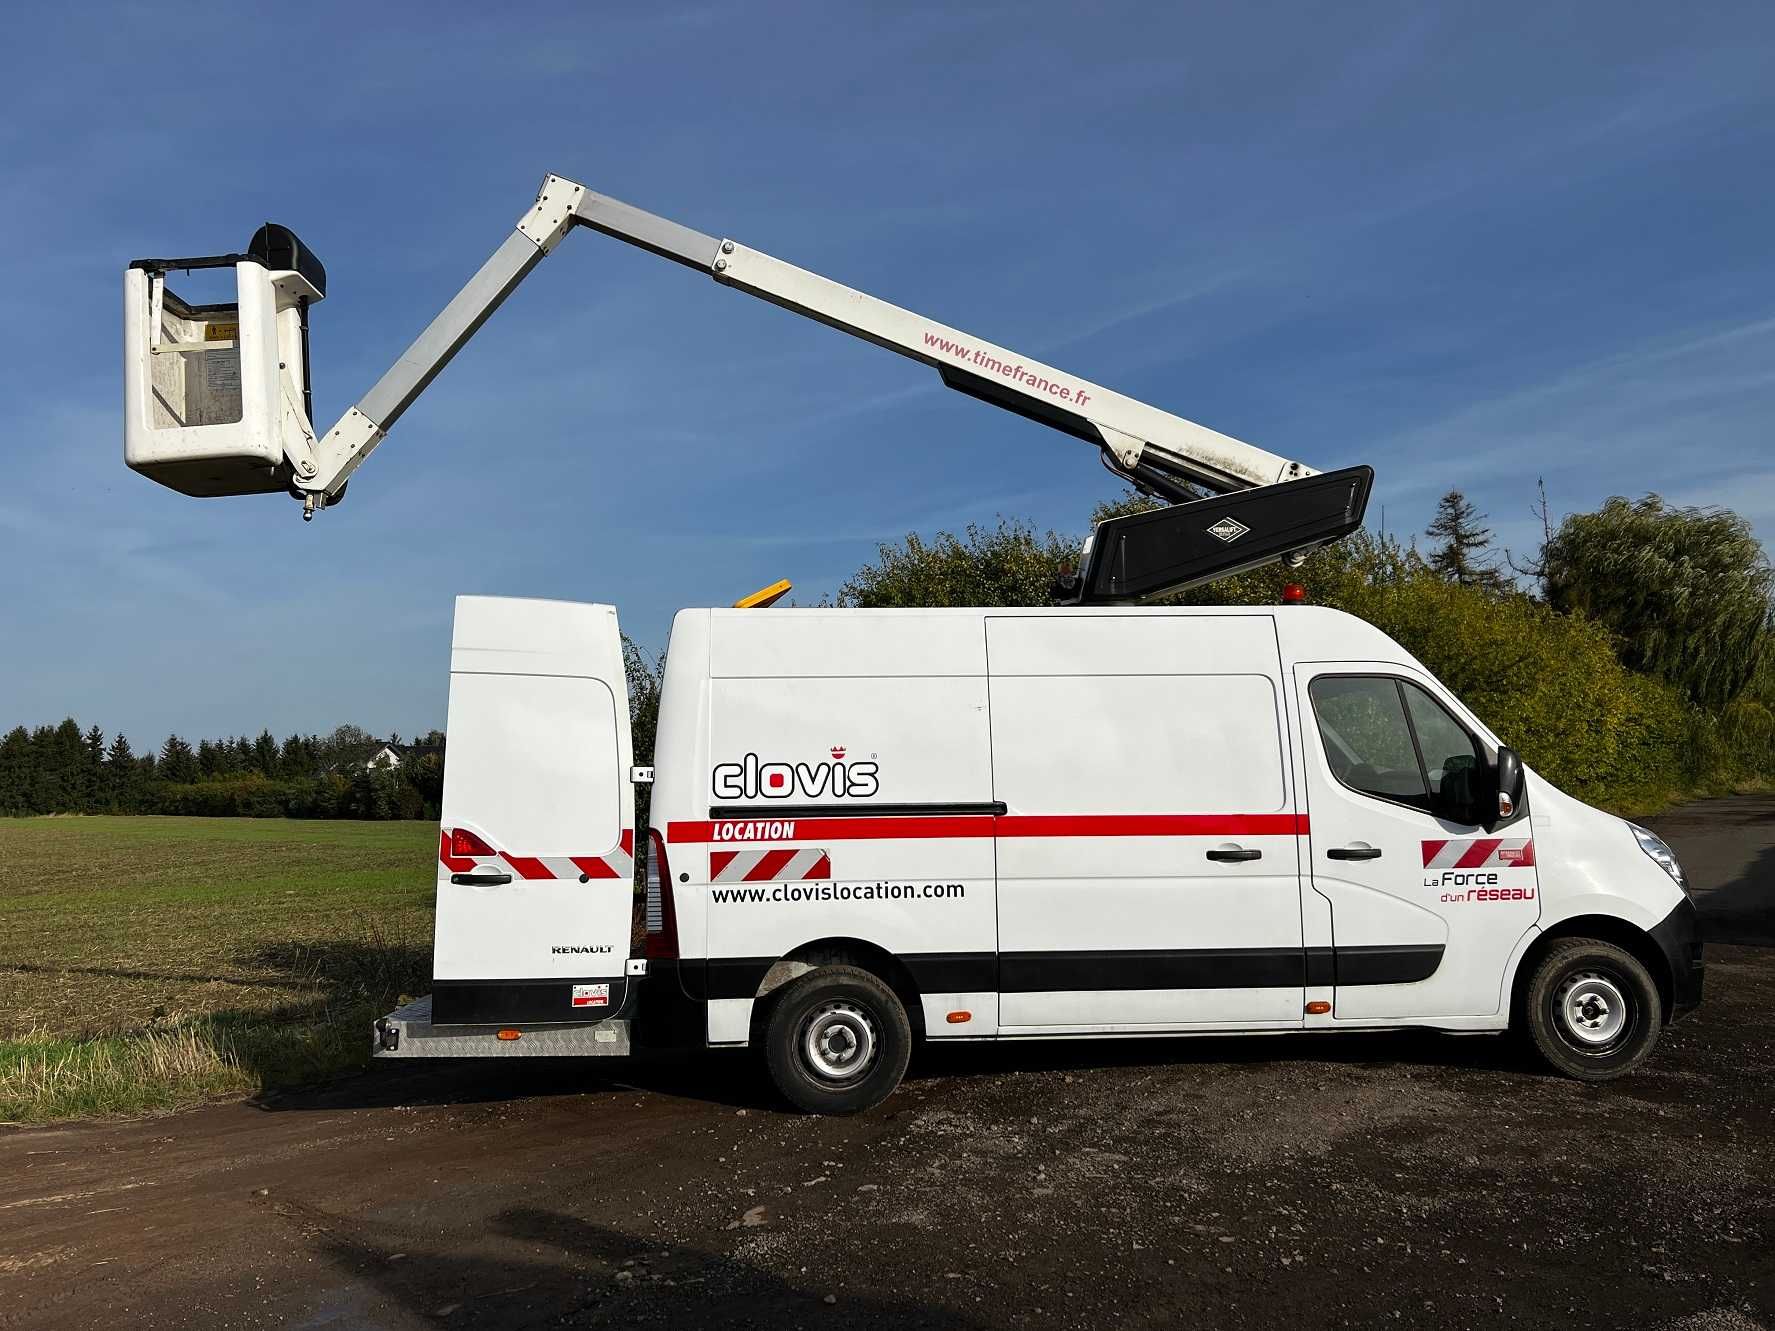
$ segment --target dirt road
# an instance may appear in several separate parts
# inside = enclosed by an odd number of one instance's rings
[[[1494,1037],[1294,1037],[950,1050],[929,1057],[886,1108],[854,1120],[817,1120],[782,1114],[744,1057],[635,1067],[510,1065],[384,1070],[323,1092],[129,1123],[0,1134],[0,1327],[1039,1326],[1497,1326],[1775,1329],[1775,799],[1698,804],[1660,822],[1692,873],[1714,945],[1702,1011],[1670,1032],[1648,1071],[1601,1090],[1549,1077]]]

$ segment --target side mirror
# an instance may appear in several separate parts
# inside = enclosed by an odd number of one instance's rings
[[[1514,750],[1506,746],[1499,749],[1494,766],[1496,793],[1496,814],[1487,820],[1487,830],[1491,830],[1501,823],[1515,817],[1522,807],[1525,781],[1524,769],[1519,756]]]

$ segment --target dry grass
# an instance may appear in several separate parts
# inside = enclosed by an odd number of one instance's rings
[[[0,1120],[27,1121],[165,1108],[220,1094],[316,1080],[361,1063],[367,1053],[369,1020],[405,995],[423,991],[429,971],[435,825],[166,818],[51,818],[0,821]]]

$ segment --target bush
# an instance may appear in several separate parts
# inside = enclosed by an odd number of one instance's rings
[[[1766,651],[1775,575],[1749,521],[1728,510],[1670,507],[1654,494],[1635,502],[1612,497],[1597,512],[1567,516],[1542,553],[1541,566],[1549,601],[1559,610],[1598,619],[1615,632],[1621,659],[1630,666],[1666,680],[1700,705],[1720,707],[1735,699],[1757,673]]]
[[[274,780],[255,774],[179,784],[167,783],[154,786],[151,812],[172,815],[226,817],[282,817],[290,815],[292,805],[300,800],[310,782]]]

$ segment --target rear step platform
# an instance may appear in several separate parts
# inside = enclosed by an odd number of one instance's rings
[[[1097,524],[1074,592],[1078,604],[1107,604],[1148,599],[1259,566],[1325,545],[1361,527],[1373,480],[1372,468],[1358,466],[1299,479],[1113,518]]]
[[[373,1023],[372,1053],[377,1058],[625,1056],[631,1053],[630,1022],[616,1017],[593,1023],[572,1023],[523,1026],[469,1025],[433,1026],[431,997],[427,995],[399,1008]]]

